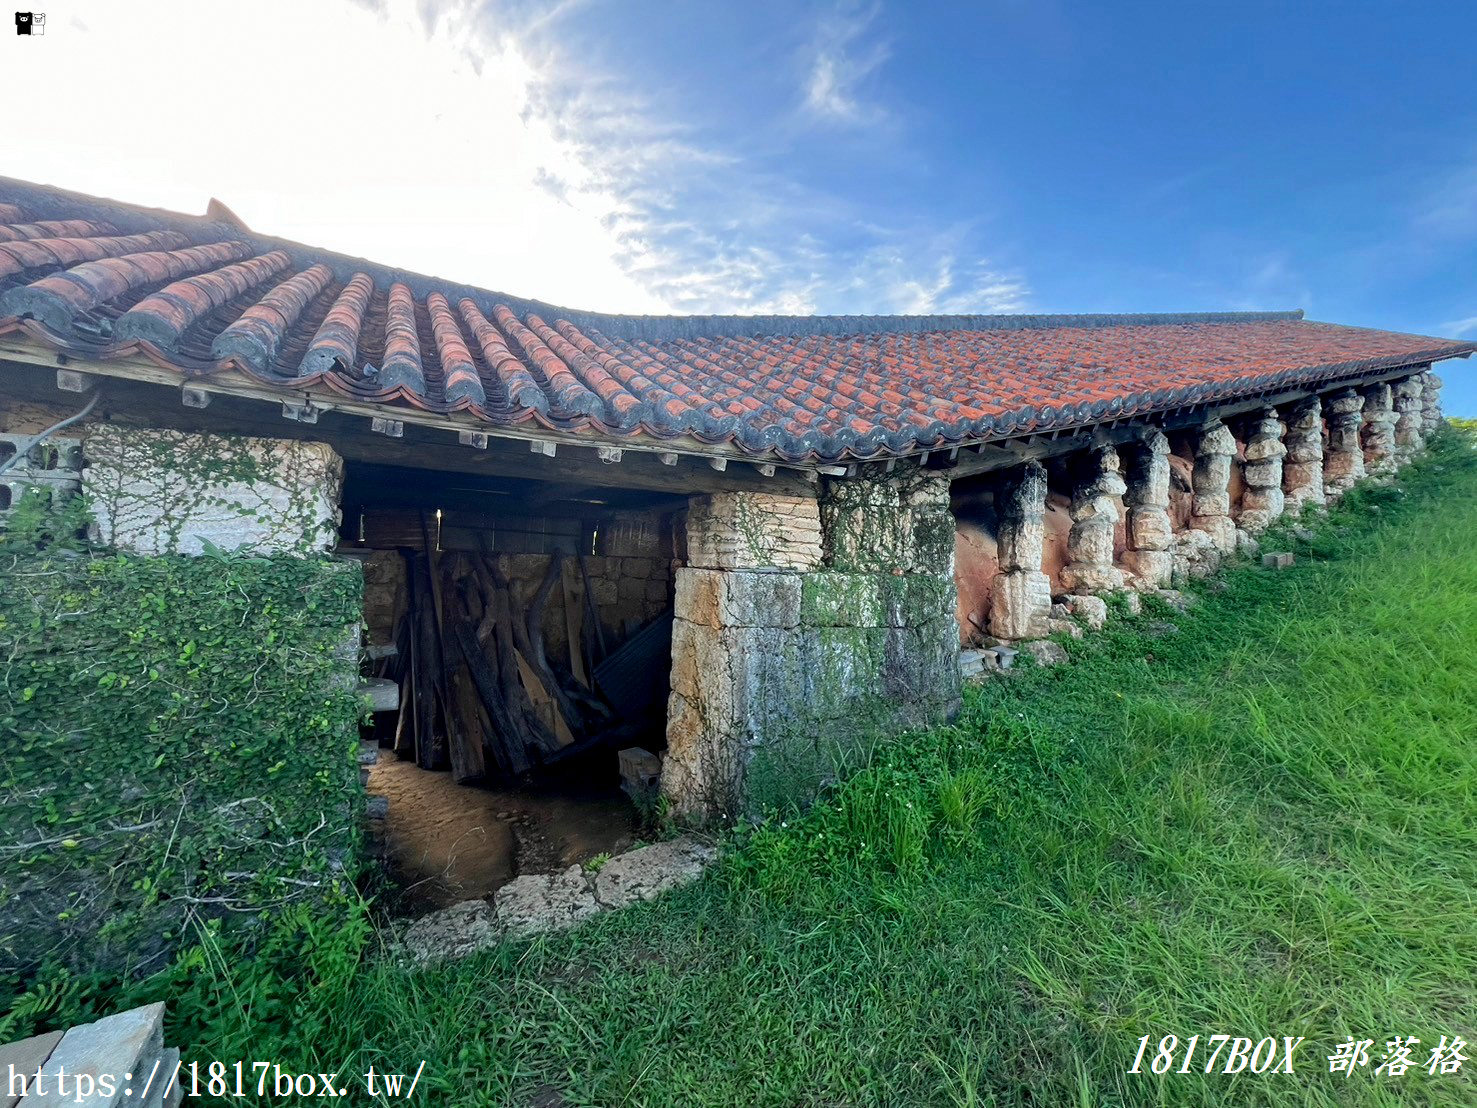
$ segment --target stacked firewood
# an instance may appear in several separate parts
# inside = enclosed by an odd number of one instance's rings
[[[627,740],[639,730],[635,721],[617,719],[613,708],[596,692],[592,674],[607,652],[581,556],[550,555],[546,574],[535,589],[509,581],[496,555],[435,550],[428,536],[423,550],[407,551],[408,604],[380,673],[400,683],[399,714],[376,722],[379,741],[426,769],[450,769],[457,782],[526,777],[587,751]],[[543,621],[555,588],[562,589],[569,658],[552,659],[547,655]]]

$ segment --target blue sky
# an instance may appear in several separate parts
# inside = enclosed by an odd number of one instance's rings
[[[1477,3],[1105,3],[999,0],[962,4],[748,0],[738,3],[571,0],[154,0],[149,21],[114,0],[77,0],[51,13],[44,40],[0,39],[0,96],[19,102],[45,87],[47,126],[25,131],[0,173],[192,212],[217,195],[259,230],[518,295],[611,311],[762,312],[1164,311],[1302,307],[1312,319],[1477,338]],[[1462,361],[1446,366],[1448,411],[1477,416],[1477,373]],[[150,127],[98,126],[100,100],[111,118],[156,120]],[[260,73],[267,58],[272,79],[220,81],[220,74]]]
[[[803,5],[759,1],[737,5],[572,5],[545,30],[568,65],[585,62],[697,152],[732,159],[721,166],[676,158],[657,209],[673,225],[659,239],[695,272],[711,272],[714,252],[737,261],[762,251],[772,266],[752,291],[762,298],[799,289],[813,311],[954,310],[1126,311],[1303,307],[1312,318],[1463,337],[1477,336],[1477,5],[1430,3],[858,3]],[[1461,361],[1448,366],[1447,408],[1477,415],[1477,387]],[[699,287],[690,308],[704,309],[715,290]]]

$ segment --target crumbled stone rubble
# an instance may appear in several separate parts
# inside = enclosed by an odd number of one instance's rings
[[[619,909],[696,880],[717,856],[716,847],[692,834],[629,851],[610,859],[593,874],[577,864],[559,873],[522,875],[496,891],[490,904],[487,900],[466,900],[416,920],[400,939],[400,950],[406,962],[419,965],[441,960],[462,958],[504,942],[570,928],[605,911]]]

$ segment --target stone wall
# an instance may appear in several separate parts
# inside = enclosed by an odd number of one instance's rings
[[[343,464],[332,448],[320,443],[136,429],[102,424],[89,427],[83,442],[83,487],[95,516],[98,541],[137,554],[199,554],[210,548],[263,555],[281,553],[307,554],[331,551],[337,542]]]
[[[953,534],[947,479],[907,468],[890,475],[880,468],[855,479],[832,482],[814,499],[751,493],[722,494],[695,499],[689,515],[688,565],[676,571],[676,618],[663,791],[681,819],[739,816],[770,805],[806,801],[873,737],[901,727],[939,722],[953,710],[959,698],[958,631],[954,615]]]

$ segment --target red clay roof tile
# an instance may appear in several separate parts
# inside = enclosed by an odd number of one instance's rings
[[[1477,344],[1302,321],[1299,312],[1146,317],[617,317],[539,307],[259,238],[235,228],[23,186],[12,199],[0,181],[0,331],[21,327],[41,341],[103,359],[126,353],[142,340],[184,376],[235,369],[271,386],[329,389],[396,409],[465,412],[492,430],[529,421],[601,441],[686,437],[741,453],[800,462],[883,456],[1226,401],[1276,390],[1328,388],[1345,380],[1471,353]]]

